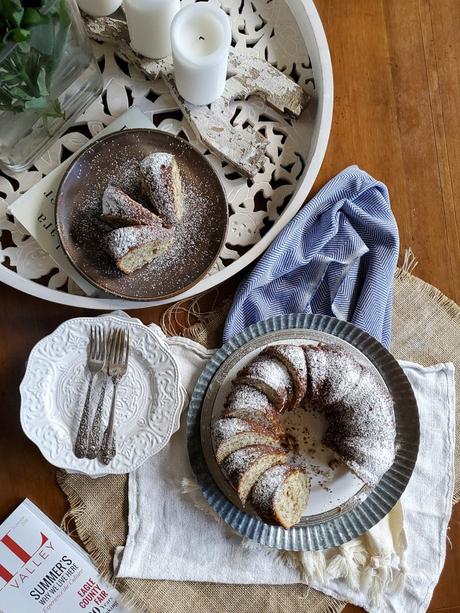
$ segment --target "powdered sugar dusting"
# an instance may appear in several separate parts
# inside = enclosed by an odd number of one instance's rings
[[[250,386],[242,384],[236,384],[230,393],[225,406],[229,409],[249,408],[248,409],[260,410],[268,406],[272,408],[273,407],[268,400],[265,394]]]
[[[294,409],[302,400],[305,394],[306,388],[307,370],[305,354],[301,346],[295,345],[273,345],[266,348],[261,355],[266,355],[272,357],[283,364],[286,368],[292,380],[293,395],[287,408],[290,410]]]
[[[296,375],[305,379],[307,374],[305,354],[301,347],[297,345],[277,345],[269,347],[265,350],[269,353],[273,352],[272,355],[283,357],[285,361],[284,363],[288,362],[292,365],[292,369],[298,374]]]
[[[395,427],[393,402],[391,396],[371,371],[362,366],[354,357],[339,346],[331,345],[303,346],[307,366],[306,373],[307,382],[305,398],[308,402],[314,400],[314,408],[309,410],[326,422],[322,437],[322,444],[318,446],[303,425],[304,408],[283,415],[283,426],[286,439],[290,447],[290,463],[300,464],[307,472],[315,472],[314,463],[315,456],[330,449],[362,479],[371,485],[377,482],[394,460]],[[252,360],[237,376],[228,400],[233,403],[238,399],[239,404],[246,394],[254,407],[260,406],[264,393],[259,389],[252,391],[239,382],[243,376],[245,382],[261,380],[275,390],[292,388],[291,378],[286,368],[275,358],[270,359],[278,351],[301,366],[302,362],[298,360],[298,348],[294,350],[288,345],[280,345],[275,348],[268,348]],[[330,472],[324,470],[322,476],[326,481],[331,478],[333,466]]]
[[[87,150],[89,157],[81,156],[73,171],[74,186],[78,178],[78,189],[73,189],[72,219],[67,234],[68,245],[67,250],[85,274],[103,284],[107,291],[138,299],[147,299],[180,291],[190,285],[207,270],[218,254],[224,238],[227,211],[219,181],[204,159],[186,142],[162,133],[142,131],[131,131],[128,139],[124,140],[126,133],[122,132],[96,143]],[[181,175],[184,213],[182,222],[177,229],[174,242],[167,252],[142,268],[128,275],[120,272],[104,249],[104,236],[114,228],[100,219],[103,193],[109,184],[118,187],[151,212],[150,204],[142,193],[139,177],[139,165],[141,160],[153,150],[160,149],[175,156]]]
[[[224,417],[214,422],[212,426],[212,433],[214,444],[216,448],[223,442],[242,432],[261,432],[270,435],[269,432],[257,424],[248,420],[230,417]]]
[[[134,200],[119,188],[113,185],[109,185],[104,192],[102,199],[102,215],[103,219],[109,222],[115,222],[121,225],[125,225],[129,226],[136,225],[148,225],[159,221],[158,217],[146,208]]]
[[[166,167],[170,167],[173,162],[174,158],[172,154],[164,152],[156,152],[151,154],[144,159],[141,165],[141,168],[144,167],[144,174],[148,175],[148,178],[153,178],[158,181],[162,180],[161,179],[162,172]]]
[[[145,157],[142,161],[139,168],[143,189],[147,196],[159,215],[163,218],[166,225],[171,226],[177,224],[181,220],[183,212],[182,206],[181,183],[180,174],[178,171],[176,160],[172,154],[164,152],[155,152]]]
[[[253,378],[262,381],[276,391],[284,391],[290,393],[292,389],[292,382],[286,367],[277,360],[266,357],[255,359],[245,370],[244,375],[249,378]]]
[[[238,482],[239,480],[253,463],[254,463],[260,458],[266,455],[273,455],[277,456],[282,460],[287,459],[287,454],[280,449],[269,445],[258,444],[256,445],[248,446],[233,452],[224,460],[221,466],[223,471],[229,478],[232,483]]]
[[[155,225],[126,227],[118,228],[108,233],[106,237],[107,247],[111,256],[116,260],[122,259],[130,250],[151,243],[166,244],[174,239],[174,231],[163,227],[158,221]]]
[[[251,497],[253,501],[257,504],[258,509],[263,512],[268,513],[272,512],[275,502],[276,497],[287,477],[292,474],[299,473],[306,476],[307,472],[301,467],[288,464],[277,465],[270,468],[261,475],[253,489]]]

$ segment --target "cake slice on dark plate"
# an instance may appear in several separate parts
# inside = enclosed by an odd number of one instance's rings
[[[171,227],[178,224],[183,218],[182,189],[180,173],[175,157],[171,154],[162,152],[157,152],[149,155],[142,160],[140,166],[140,174],[142,187],[144,192],[158,216],[162,219],[163,223],[166,227]]]
[[[153,225],[159,222],[158,218],[155,214],[133,199],[121,189],[111,184],[105,189],[102,199],[102,210],[101,219],[106,222],[120,226],[130,226]]]
[[[131,273],[147,264],[164,253],[170,246],[174,239],[174,230],[165,228],[158,222],[147,226],[138,226],[124,227],[116,229],[107,234],[106,239],[106,249],[109,255],[111,256],[119,270],[127,274]]]

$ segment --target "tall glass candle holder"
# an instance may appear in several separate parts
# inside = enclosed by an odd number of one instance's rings
[[[92,50],[78,9],[74,0],[50,0],[42,5],[43,22],[31,27],[30,41],[26,44],[16,43],[7,43],[0,47],[0,168],[9,173],[25,170],[57,140],[77,117],[100,95],[103,85],[102,76]]]

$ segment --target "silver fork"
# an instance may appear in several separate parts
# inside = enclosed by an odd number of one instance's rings
[[[101,444],[101,425],[106,389],[108,378],[108,365],[110,349],[115,337],[114,333],[110,332],[109,337],[106,341],[106,346],[105,359],[102,370],[105,375],[97,406],[89,435],[89,440],[87,450],[86,457],[90,459],[94,459],[97,457]]]
[[[87,393],[81,417],[78,431],[74,447],[74,452],[77,458],[84,458],[86,455],[88,443],[90,408],[90,401],[93,382],[96,375],[102,370],[105,358],[105,344],[104,333],[101,326],[91,326],[89,346],[88,349],[87,368],[90,374]]]
[[[113,392],[111,408],[108,424],[103,436],[103,439],[99,455],[101,461],[106,465],[110,463],[116,454],[116,444],[114,428],[114,422],[116,403],[117,388],[120,381],[127,371],[129,352],[129,330],[125,333],[122,329],[118,329],[115,333],[114,338],[111,345],[108,363],[108,376],[112,379],[113,387]]]

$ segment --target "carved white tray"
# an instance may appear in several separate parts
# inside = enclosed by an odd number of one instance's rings
[[[110,45],[93,43],[106,85],[103,95],[85,112],[80,119],[30,170],[11,176],[0,175],[0,280],[27,293],[58,303],[97,309],[137,308],[161,303],[135,303],[110,297],[100,298],[84,296],[38,245],[6,211],[8,205],[63,161],[70,153],[79,149],[104,127],[134,104],[152,119],[155,127],[186,138],[194,144],[206,155],[221,177],[229,204],[230,219],[226,243],[215,266],[208,276],[183,295],[164,301],[169,302],[200,293],[228,279],[257,258],[304,203],[318,173],[326,150],[332,118],[333,92],[332,70],[327,42],[319,17],[311,0],[210,0],[231,15],[234,43],[237,51],[266,59],[300,83],[314,99],[298,120],[293,120],[279,114],[257,98],[233,102],[234,125],[243,127],[247,122],[265,135],[270,142],[264,167],[252,181],[244,178],[204,148],[198,141],[162,82],[149,80],[134,67],[119,59]],[[188,4],[193,0],[183,0],[183,5]]]
[[[156,335],[155,328],[147,328],[138,320],[123,316],[105,315],[98,318],[77,318],[66,321],[50,335],[39,341],[30,354],[25,375],[20,387],[21,399],[21,424],[25,433],[40,449],[45,458],[54,465],[93,476],[131,472],[164,447],[178,427],[183,401],[176,362],[163,340]],[[117,454],[108,467],[98,460],[80,459],[74,455],[73,449],[88,384],[88,374],[85,367],[90,326],[99,320],[104,327],[130,327],[130,355],[127,373],[118,385],[115,424]],[[109,380],[104,404],[103,423],[107,423],[112,395],[112,386]],[[91,405],[94,412],[102,384],[102,376],[98,375],[93,388]]]

